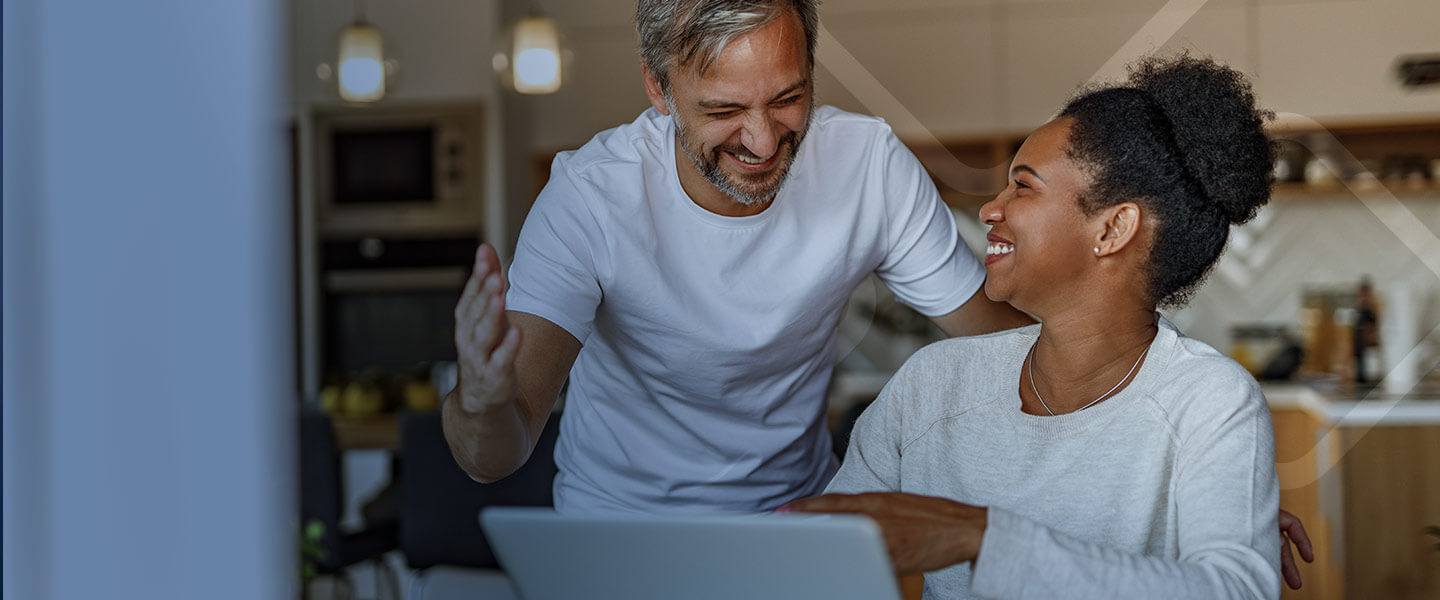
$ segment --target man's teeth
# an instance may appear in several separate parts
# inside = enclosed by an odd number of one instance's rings
[[[736,154],[732,153],[732,155],[738,160],[747,164],[760,164],[764,163],[767,159],[762,159],[758,157],[748,156],[743,156]]]
[[[1014,251],[1014,247],[1013,244],[998,242],[992,242],[987,246],[986,255],[999,255],[1008,254]]]

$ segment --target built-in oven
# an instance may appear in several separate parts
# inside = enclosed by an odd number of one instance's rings
[[[431,366],[456,361],[453,311],[473,265],[478,235],[438,237],[369,236],[322,240],[320,251],[321,307],[321,365],[324,382],[335,383],[366,377],[406,376],[428,372]]]

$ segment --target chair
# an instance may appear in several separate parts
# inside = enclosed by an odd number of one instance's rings
[[[516,598],[481,529],[478,514],[485,506],[553,506],[552,483],[557,470],[552,456],[559,431],[559,414],[551,415],[528,462],[509,477],[491,484],[476,483],[458,467],[444,438],[439,413],[406,413],[401,416],[401,498],[400,547],[410,568],[418,570],[409,595],[411,599],[442,600],[456,597],[506,599]]]
[[[300,492],[300,513],[302,530],[311,522],[319,522],[325,529],[317,545],[323,556],[310,557],[318,574],[335,576],[344,583],[345,597],[353,596],[352,587],[347,570],[352,566],[365,561],[374,561],[377,574],[386,576],[391,598],[399,598],[399,587],[395,573],[383,559],[384,554],[399,547],[399,525],[394,519],[369,524],[361,531],[341,532],[340,525],[344,494],[339,452],[330,417],[323,412],[306,409],[300,415]]]

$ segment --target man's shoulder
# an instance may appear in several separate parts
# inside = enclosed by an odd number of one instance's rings
[[[558,153],[552,166],[552,176],[559,175],[582,179],[595,175],[618,171],[638,170],[652,167],[661,156],[668,145],[668,137],[674,134],[670,118],[651,108],[643,112],[633,121],[598,133],[578,149]]]
[[[890,126],[883,118],[846,111],[833,106],[823,105],[815,108],[812,118],[812,134],[842,136],[856,136],[873,138],[878,140],[894,137],[894,133]]]

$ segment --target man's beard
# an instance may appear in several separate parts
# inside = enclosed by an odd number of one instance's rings
[[[788,172],[808,129],[813,112],[813,102],[807,110],[805,122],[799,131],[790,131],[778,141],[775,153],[779,155],[779,163],[771,170],[752,180],[742,175],[738,179],[720,167],[721,153],[728,152],[742,157],[759,158],[739,144],[718,146],[710,151],[708,156],[701,156],[698,149],[692,145],[686,124],[680,118],[671,103],[671,115],[678,115],[675,119],[678,140],[683,150],[704,178],[736,202],[747,207],[759,206],[772,199],[788,176]]]

